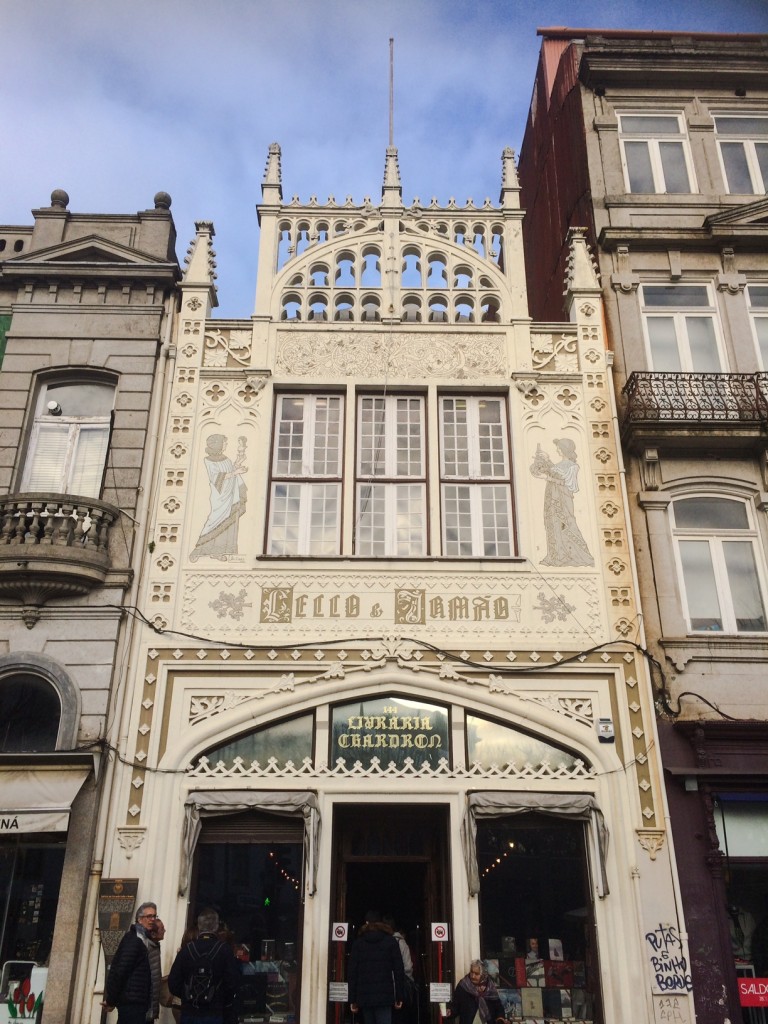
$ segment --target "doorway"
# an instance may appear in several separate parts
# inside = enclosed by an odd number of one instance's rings
[[[334,810],[333,827],[334,890],[332,896],[333,920],[349,924],[349,938],[346,944],[333,944],[329,959],[331,981],[346,981],[349,950],[368,911],[375,910],[383,917],[391,917],[407,941],[413,962],[416,996],[408,1024],[427,1024],[432,1019],[429,1001],[429,983],[440,980],[452,983],[452,958],[444,956],[440,964],[431,937],[431,923],[451,921],[448,805],[382,804],[338,805]],[[330,1004],[329,1022],[340,1024],[350,1019],[347,1004]]]

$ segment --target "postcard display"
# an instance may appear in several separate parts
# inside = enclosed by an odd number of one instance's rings
[[[567,1020],[574,1024],[591,1024],[593,1017],[593,1002],[591,993],[586,988],[585,961],[564,960],[563,942],[553,937],[548,940],[548,958],[542,957],[538,938],[528,938],[524,955],[520,955],[515,937],[503,936],[502,941],[502,956],[483,960],[490,978],[497,987],[507,1022],[521,1022]]]

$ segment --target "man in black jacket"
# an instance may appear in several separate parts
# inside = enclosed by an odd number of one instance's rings
[[[198,938],[180,949],[171,968],[168,980],[169,991],[182,1000],[181,1015],[181,1024],[224,1024],[232,1018],[234,1003],[240,979],[240,972],[232,949],[216,937],[219,926],[219,914],[213,910],[204,910],[197,918]]]
[[[157,907],[155,903],[145,902],[140,905],[136,913],[136,921],[123,936],[112,960],[106,979],[103,1006],[108,1012],[117,1007],[118,1011],[118,1024],[145,1024],[152,1019],[152,976],[148,952],[149,934],[157,920]]]
[[[348,996],[352,1013],[362,1010],[363,1024],[392,1024],[392,1006],[399,1010],[403,1003],[405,980],[403,960],[398,942],[393,936],[392,928],[380,920],[380,915],[374,911],[369,911],[350,953],[348,984]]]

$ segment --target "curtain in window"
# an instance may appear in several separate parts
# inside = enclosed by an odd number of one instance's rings
[[[316,793],[306,791],[222,791],[192,792],[184,803],[185,817],[182,839],[181,862],[179,880],[179,896],[185,896],[189,886],[193,854],[201,831],[201,817],[229,815],[251,809],[273,814],[290,816],[301,815],[304,822],[304,864],[306,875],[310,882],[310,895],[315,894],[317,877],[317,856],[320,834],[320,817]]]
[[[467,800],[467,807],[461,829],[461,836],[470,894],[474,896],[480,892],[480,882],[476,851],[477,817],[495,818],[532,812],[575,820],[583,820],[590,824],[590,840],[593,846],[594,862],[598,865],[597,890],[600,898],[609,894],[606,870],[606,861],[609,837],[602,813],[595,799],[588,795],[487,792],[469,793]]]

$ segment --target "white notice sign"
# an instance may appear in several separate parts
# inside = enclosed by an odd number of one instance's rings
[[[433,1003],[439,1002],[444,1003],[451,1001],[452,992],[450,983],[442,983],[430,982],[430,1002]]]
[[[346,942],[348,938],[348,924],[345,922],[335,922],[332,924],[331,941],[337,941]]]
[[[448,937],[448,924],[444,922],[433,922],[431,926],[432,934],[432,941],[446,941]]]
[[[329,982],[328,997],[330,1002],[348,1002],[348,986],[346,982],[334,982]]]

